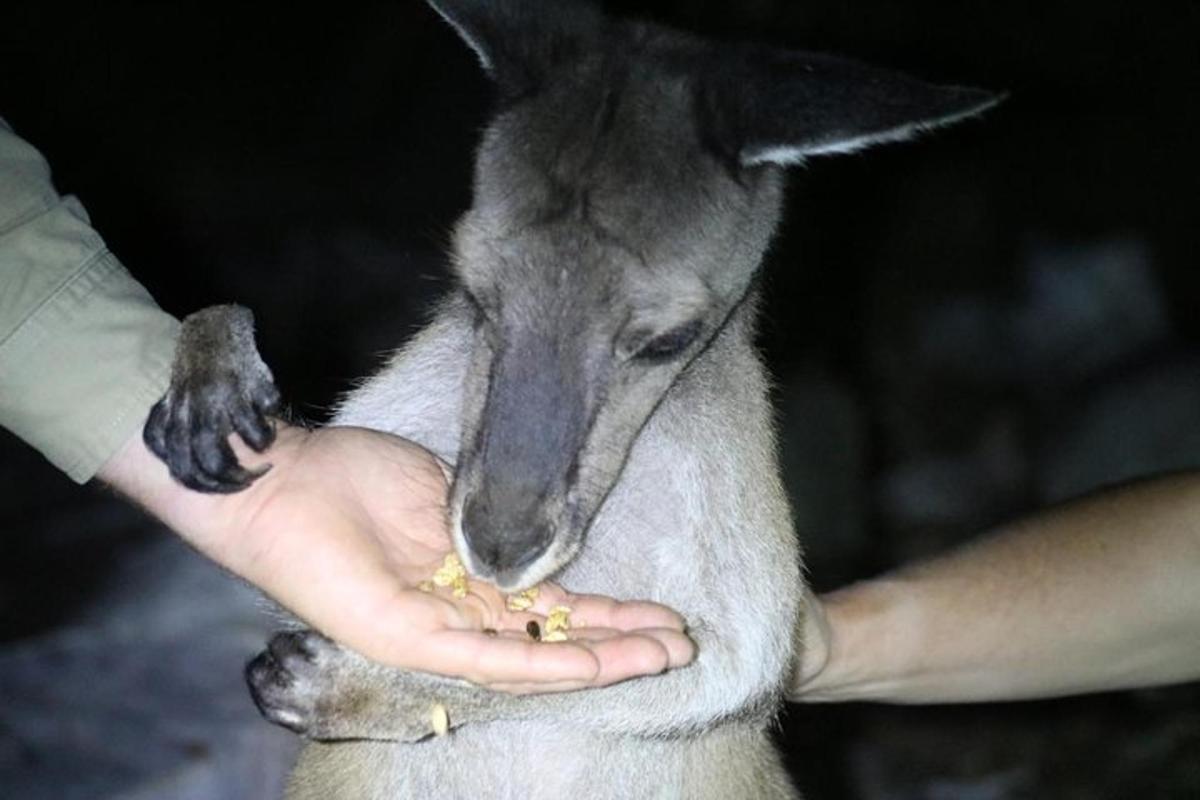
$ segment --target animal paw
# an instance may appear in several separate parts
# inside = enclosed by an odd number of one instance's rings
[[[260,357],[254,343],[252,313],[239,306],[219,306],[200,311],[184,320],[168,392],[152,409],[142,435],[147,447],[167,464],[172,476],[190,489],[213,493],[232,493],[244,489],[270,467],[251,471],[241,466],[227,440],[234,431],[255,451],[264,452],[274,440],[275,430],[269,418],[280,409],[280,396],[270,371]]]
[[[275,634],[266,650],[248,664],[245,673],[254,701],[266,719],[314,740],[364,739],[413,742],[435,733],[444,733],[449,722],[433,688],[438,679],[376,665],[313,631],[297,631]]]
[[[329,652],[338,649],[333,642],[312,631],[295,631],[276,634],[270,641],[268,648],[247,664],[244,674],[253,699],[260,712],[269,721],[301,734],[308,735],[318,727],[318,711],[323,695],[330,691],[322,674],[322,661],[329,661]]]

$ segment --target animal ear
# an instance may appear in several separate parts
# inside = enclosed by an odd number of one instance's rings
[[[428,4],[450,24],[477,56],[484,70],[505,95],[518,96],[535,91],[551,71],[587,50],[605,22],[601,11],[588,0],[427,0]]]
[[[1005,97],[974,88],[933,85],[901,74],[833,56],[758,48],[745,48],[709,63],[702,80],[701,112],[713,142],[743,166],[769,164],[789,165],[802,163],[809,157],[854,152],[873,145],[908,139],[923,131],[948,125],[983,112]]]

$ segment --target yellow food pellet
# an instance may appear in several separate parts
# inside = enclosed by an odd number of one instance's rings
[[[437,569],[432,578],[433,582],[437,585],[443,587],[450,586],[459,579],[465,577],[465,569],[456,554],[450,553],[445,556],[442,566]]]
[[[547,617],[544,628],[547,635],[556,632],[569,630],[571,626],[569,616],[571,612],[571,607],[559,605],[552,609]]]
[[[451,588],[453,596],[460,599],[467,596],[467,578],[465,568],[455,553],[451,553],[446,556],[441,567],[432,576],[433,585]]]
[[[506,607],[511,612],[518,612],[527,610],[532,607],[533,602],[526,598],[520,595],[509,595],[506,600]]]
[[[430,580],[421,581],[418,585],[418,589],[423,592],[429,593],[434,591],[434,585]]]
[[[447,709],[440,703],[436,703],[431,707],[430,714],[430,719],[434,734],[438,736],[443,736],[448,732],[449,726],[449,721]]]
[[[564,630],[555,630],[544,634],[539,641],[549,643],[568,641],[570,639]]]
[[[527,610],[533,606],[539,594],[539,588],[535,586],[515,594],[507,596],[506,603],[507,609],[512,612],[518,612]]]

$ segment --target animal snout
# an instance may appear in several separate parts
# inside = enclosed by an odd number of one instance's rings
[[[462,519],[462,532],[466,543],[477,562],[477,566],[491,571],[495,577],[511,576],[530,564],[546,551],[553,537],[553,527],[534,510],[512,513],[504,513],[495,508],[482,496],[474,496],[464,504]]]

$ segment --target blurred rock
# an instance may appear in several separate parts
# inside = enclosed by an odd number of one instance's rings
[[[1016,369],[1017,358],[1010,335],[1012,309],[997,296],[956,295],[933,302],[924,310],[917,330],[913,363],[924,371],[956,377],[957,381],[969,381],[981,384],[999,385],[1010,381]]]
[[[937,709],[928,717],[908,711],[891,712],[886,709],[869,715],[873,724],[848,752],[854,784],[854,796],[867,800],[1027,800],[1048,795],[1037,794],[1039,757],[1047,736],[1024,729],[1006,713],[997,714],[992,708],[982,707],[974,719],[955,709]]]
[[[1016,282],[1006,291],[981,278],[978,287],[896,293],[881,314],[891,325],[876,324],[871,362],[878,388],[874,401],[885,455],[877,480],[876,509],[896,544],[894,552],[900,558],[937,549],[1003,517],[1020,513],[1032,504],[1064,498],[1107,483],[1200,464],[1200,380],[1194,364],[1153,365],[1173,337],[1167,305],[1146,245],[1134,238],[1116,237],[1087,244],[1042,244],[1033,249]]]
[[[1037,495],[1042,502],[1056,502],[1097,488],[1163,472],[1200,468],[1200,356],[1190,354],[1123,370],[1092,386],[1057,410],[1041,446],[1036,471]]]
[[[0,654],[0,795],[27,800],[254,800],[279,796],[297,739],[259,718],[242,680],[242,666],[262,645],[270,627],[256,593],[229,577],[175,539],[163,536],[125,562],[93,604],[75,623],[46,636],[14,644]]]
[[[954,452],[932,452],[897,463],[884,470],[879,478],[876,499],[878,511],[892,532],[890,553],[901,562],[928,555],[950,546],[969,532],[1009,514],[1025,501],[1029,459],[1019,424],[1014,415],[1001,413],[982,427],[977,440]]]
[[[1074,381],[1104,370],[1168,338],[1170,331],[1168,308],[1144,242],[1119,238],[1080,246],[1044,245],[1034,250],[1025,270],[1025,294],[1011,316],[1011,348],[1026,381]]]
[[[1121,800],[1130,798],[1193,799],[1200,774],[1200,716],[1195,687],[1179,686],[1142,693],[1116,693],[1038,702],[918,707],[870,705],[842,709],[842,715],[857,716],[858,726],[844,736],[846,742],[839,757],[844,757],[851,784],[837,795],[872,800]],[[1147,702],[1142,695],[1157,695],[1158,702]]]

